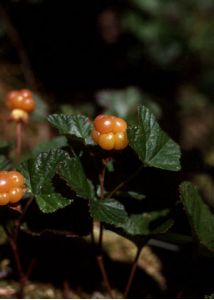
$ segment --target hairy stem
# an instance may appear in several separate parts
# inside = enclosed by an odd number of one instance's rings
[[[131,268],[131,272],[130,272],[128,280],[126,286],[124,293],[124,298],[127,298],[128,295],[134,278],[136,272],[139,256],[140,258],[140,255],[142,248],[139,247],[137,250],[133,263]]]

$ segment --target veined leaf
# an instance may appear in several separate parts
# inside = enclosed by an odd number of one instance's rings
[[[47,213],[52,213],[59,209],[64,207],[68,205],[72,202],[72,200],[65,198],[60,194],[58,193],[53,193],[49,194],[46,194],[36,195],[36,200],[39,207],[42,212]]]
[[[80,157],[74,157],[72,158],[68,158],[63,161],[59,166],[59,173],[60,175],[67,183],[77,194],[79,196],[86,199],[93,199],[94,197],[94,192],[92,184],[89,181],[86,176],[81,162],[79,158]]]
[[[134,214],[130,216],[129,217],[126,221],[125,223],[120,226],[127,234],[134,235],[143,235],[145,236],[153,234],[163,233],[167,231],[173,224],[173,220],[172,219],[167,217],[169,215],[169,211],[170,210],[166,209],[165,210],[146,212],[142,214]]]
[[[104,200],[99,200],[91,201],[90,206],[90,212],[92,217],[100,221],[120,227],[119,226],[119,224],[125,222],[128,216],[123,205],[119,202],[113,199],[106,199]]]
[[[53,114],[48,117],[48,121],[52,124],[51,125],[58,129],[60,134],[72,135],[83,140],[86,145],[88,139],[90,138],[90,134],[92,129],[92,125],[89,121],[89,120],[86,116],[78,114],[74,115],[58,114]]]
[[[59,194],[55,193],[54,188],[51,181],[56,172],[56,169],[60,162],[64,160],[69,157],[67,153],[59,149],[52,151],[41,153],[35,158],[30,159],[24,162],[19,166],[19,170],[24,176],[26,181],[26,185],[29,191],[35,196],[37,203],[42,212],[48,213],[53,212],[69,204],[72,200],[64,198]]]
[[[154,116],[149,109],[143,106],[139,106],[138,110],[139,122],[138,126],[132,126],[127,129],[129,144],[138,155],[140,160],[147,166],[159,168],[172,171],[176,171],[180,170],[180,157],[181,155],[179,146],[162,130],[156,121]]]
[[[208,206],[204,203],[201,197],[198,192],[197,188],[190,182],[183,182],[180,186],[180,197],[183,204],[191,225],[193,232],[196,236],[200,242],[202,244],[210,250],[214,252],[214,214],[210,210]]]

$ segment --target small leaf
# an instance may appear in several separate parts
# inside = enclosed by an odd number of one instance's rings
[[[169,212],[168,208],[164,210],[147,212],[142,214],[134,214],[130,216],[129,217],[124,224],[121,224],[120,228],[123,228],[125,232],[131,235],[148,235],[162,233],[166,232],[173,224],[173,220],[170,218],[168,218]]]
[[[46,194],[36,195],[36,201],[40,209],[43,213],[52,213],[61,208],[63,208],[71,203],[73,201],[70,199],[64,198],[61,194],[57,193],[53,193],[51,194]]]
[[[161,129],[155,119],[154,115],[144,106],[139,106],[138,110],[139,120],[139,125],[135,126],[129,127],[127,131],[128,134],[129,144],[138,155],[140,160],[147,166],[159,168],[172,171],[176,171],[180,170],[180,149],[178,145]]]
[[[59,173],[60,175],[67,183],[77,194],[79,196],[86,199],[93,199],[94,197],[94,190],[92,185],[89,181],[86,176],[81,162],[79,158],[80,157],[74,157],[72,158],[68,158],[62,162],[59,166]]]
[[[53,114],[48,117],[48,121],[52,124],[51,125],[58,129],[60,134],[72,135],[83,140],[86,145],[88,139],[90,139],[90,134],[92,129],[92,125],[89,121],[89,120],[86,116],[78,114],[76,115],[57,114]]]
[[[124,207],[121,203],[113,199],[106,199],[104,200],[99,200],[91,201],[90,206],[90,212],[92,217],[100,221],[117,226],[119,226],[120,223],[124,223],[128,217]]]
[[[117,194],[116,195],[120,197],[124,197],[128,198],[127,197],[138,200],[143,200],[147,197],[143,194],[142,194],[132,191],[119,191],[115,193]]]
[[[34,194],[34,195],[38,195],[44,193],[52,193],[51,183],[51,179],[52,179],[56,172],[56,168],[60,162],[65,160],[69,156],[65,151],[58,149],[47,152],[44,152],[39,154],[35,159],[30,159],[22,163],[19,167],[20,172],[23,174],[26,180],[26,184],[30,192]]]
[[[183,203],[185,210],[187,214],[194,233],[197,237],[201,244],[202,244],[210,250],[214,252],[214,214],[210,211],[209,207],[205,204],[200,196],[196,187],[190,182],[183,182],[180,186],[180,198]]]

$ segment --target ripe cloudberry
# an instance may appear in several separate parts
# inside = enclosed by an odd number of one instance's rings
[[[9,203],[15,203],[21,200],[23,197],[25,190],[25,180],[22,174],[16,171],[0,171],[0,205],[5,205]]]
[[[23,110],[28,113],[34,111],[36,106],[36,104],[33,98],[32,93],[30,90],[24,89],[20,89],[22,90],[17,90],[9,92],[6,98],[6,104],[9,109],[19,109]]]
[[[126,121],[120,118],[110,115],[105,115],[101,114],[103,115],[98,115],[94,120],[94,129],[93,129],[91,134],[92,138],[96,144],[98,144],[102,149],[107,150],[121,150],[125,148],[128,144],[128,140],[126,132],[127,126],[127,125]]]

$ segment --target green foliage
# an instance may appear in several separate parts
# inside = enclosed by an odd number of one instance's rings
[[[71,188],[73,190],[77,193],[77,195],[83,198],[88,199],[93,199],[94,197],[94,191],[93,187],[90,182],[87,178],[84,172],[82,164],[79,157],[75,157],[71,158],[67,158],[59,164],[59,172],[60,176],[64,179]]]
[[[213,234],[214,230],[214,215],[209,208],[203,201],[199,194],[197,189],[192,183],[188,182],[183,182],[180,186],[180,197],[183,204],[191,225],[193,232],[196,236],[200,243],[209,249],[209,250],[214,251],[214,238]]]
[[[41,210],[46,213],[54,212],[58,209],[63,207],[71,203],[71,200],[63,197],[55,192],[53,187],[52,180],[56,172],[56,169],[60,162],[64,160],[68,157],[67,153],[61,150],[57,149],[52,151],[40,153],[35,159],[33,158],[26,161],[22,163],[19,167],[20,172],[23,174],[26,180],[26,184],[29,192],[35,197],[38,205]]]
[[[123,205],[119,202],[114,199],[106,199],[104,200],[99,200],[91,201],[90,206],[90,212],[92,217],[97,220],[104,222],[108,224],[112,224],[116,226],[120,226],[120,223],[124,223],[127,219],[128,216]]]
[[[90,123],[88,118],[82,115],[75,115],[57,114],[53,114],[48,117],[48,121],[49,121],[51,125],[58,129],[60,134],[70,135],[82,140],[85,144],[89,143],[91,130],[92,128],[92,124]]]
[[[1,155],[0,156],[0,170],[8,170],[11,166],[11,162],[5,157],[7,156]]]
[[[141,106],[138,109],[138,116],[139,122],[138,126],[134,125],[128,128],[128,134],[129,144],[138,155],[140,159],[144,164],[145,166],[154,167],[158,168],[172,171],[176,171],[180,170],[180,157],[181,155],[179,146],[162,130],[156,121],[154,115],[150,112],[148,108]]]
[[[133,214],[127,218],[125,223],[121,224],[120,225],[127,234],[134,235],[138,235],[151,236],[152,234],[165,233],[173,224],[174,223],[172,219],[168,217],[170,211],[168,210],[161,210],[159,211],[155,211],[147,212],[140,214]]]

